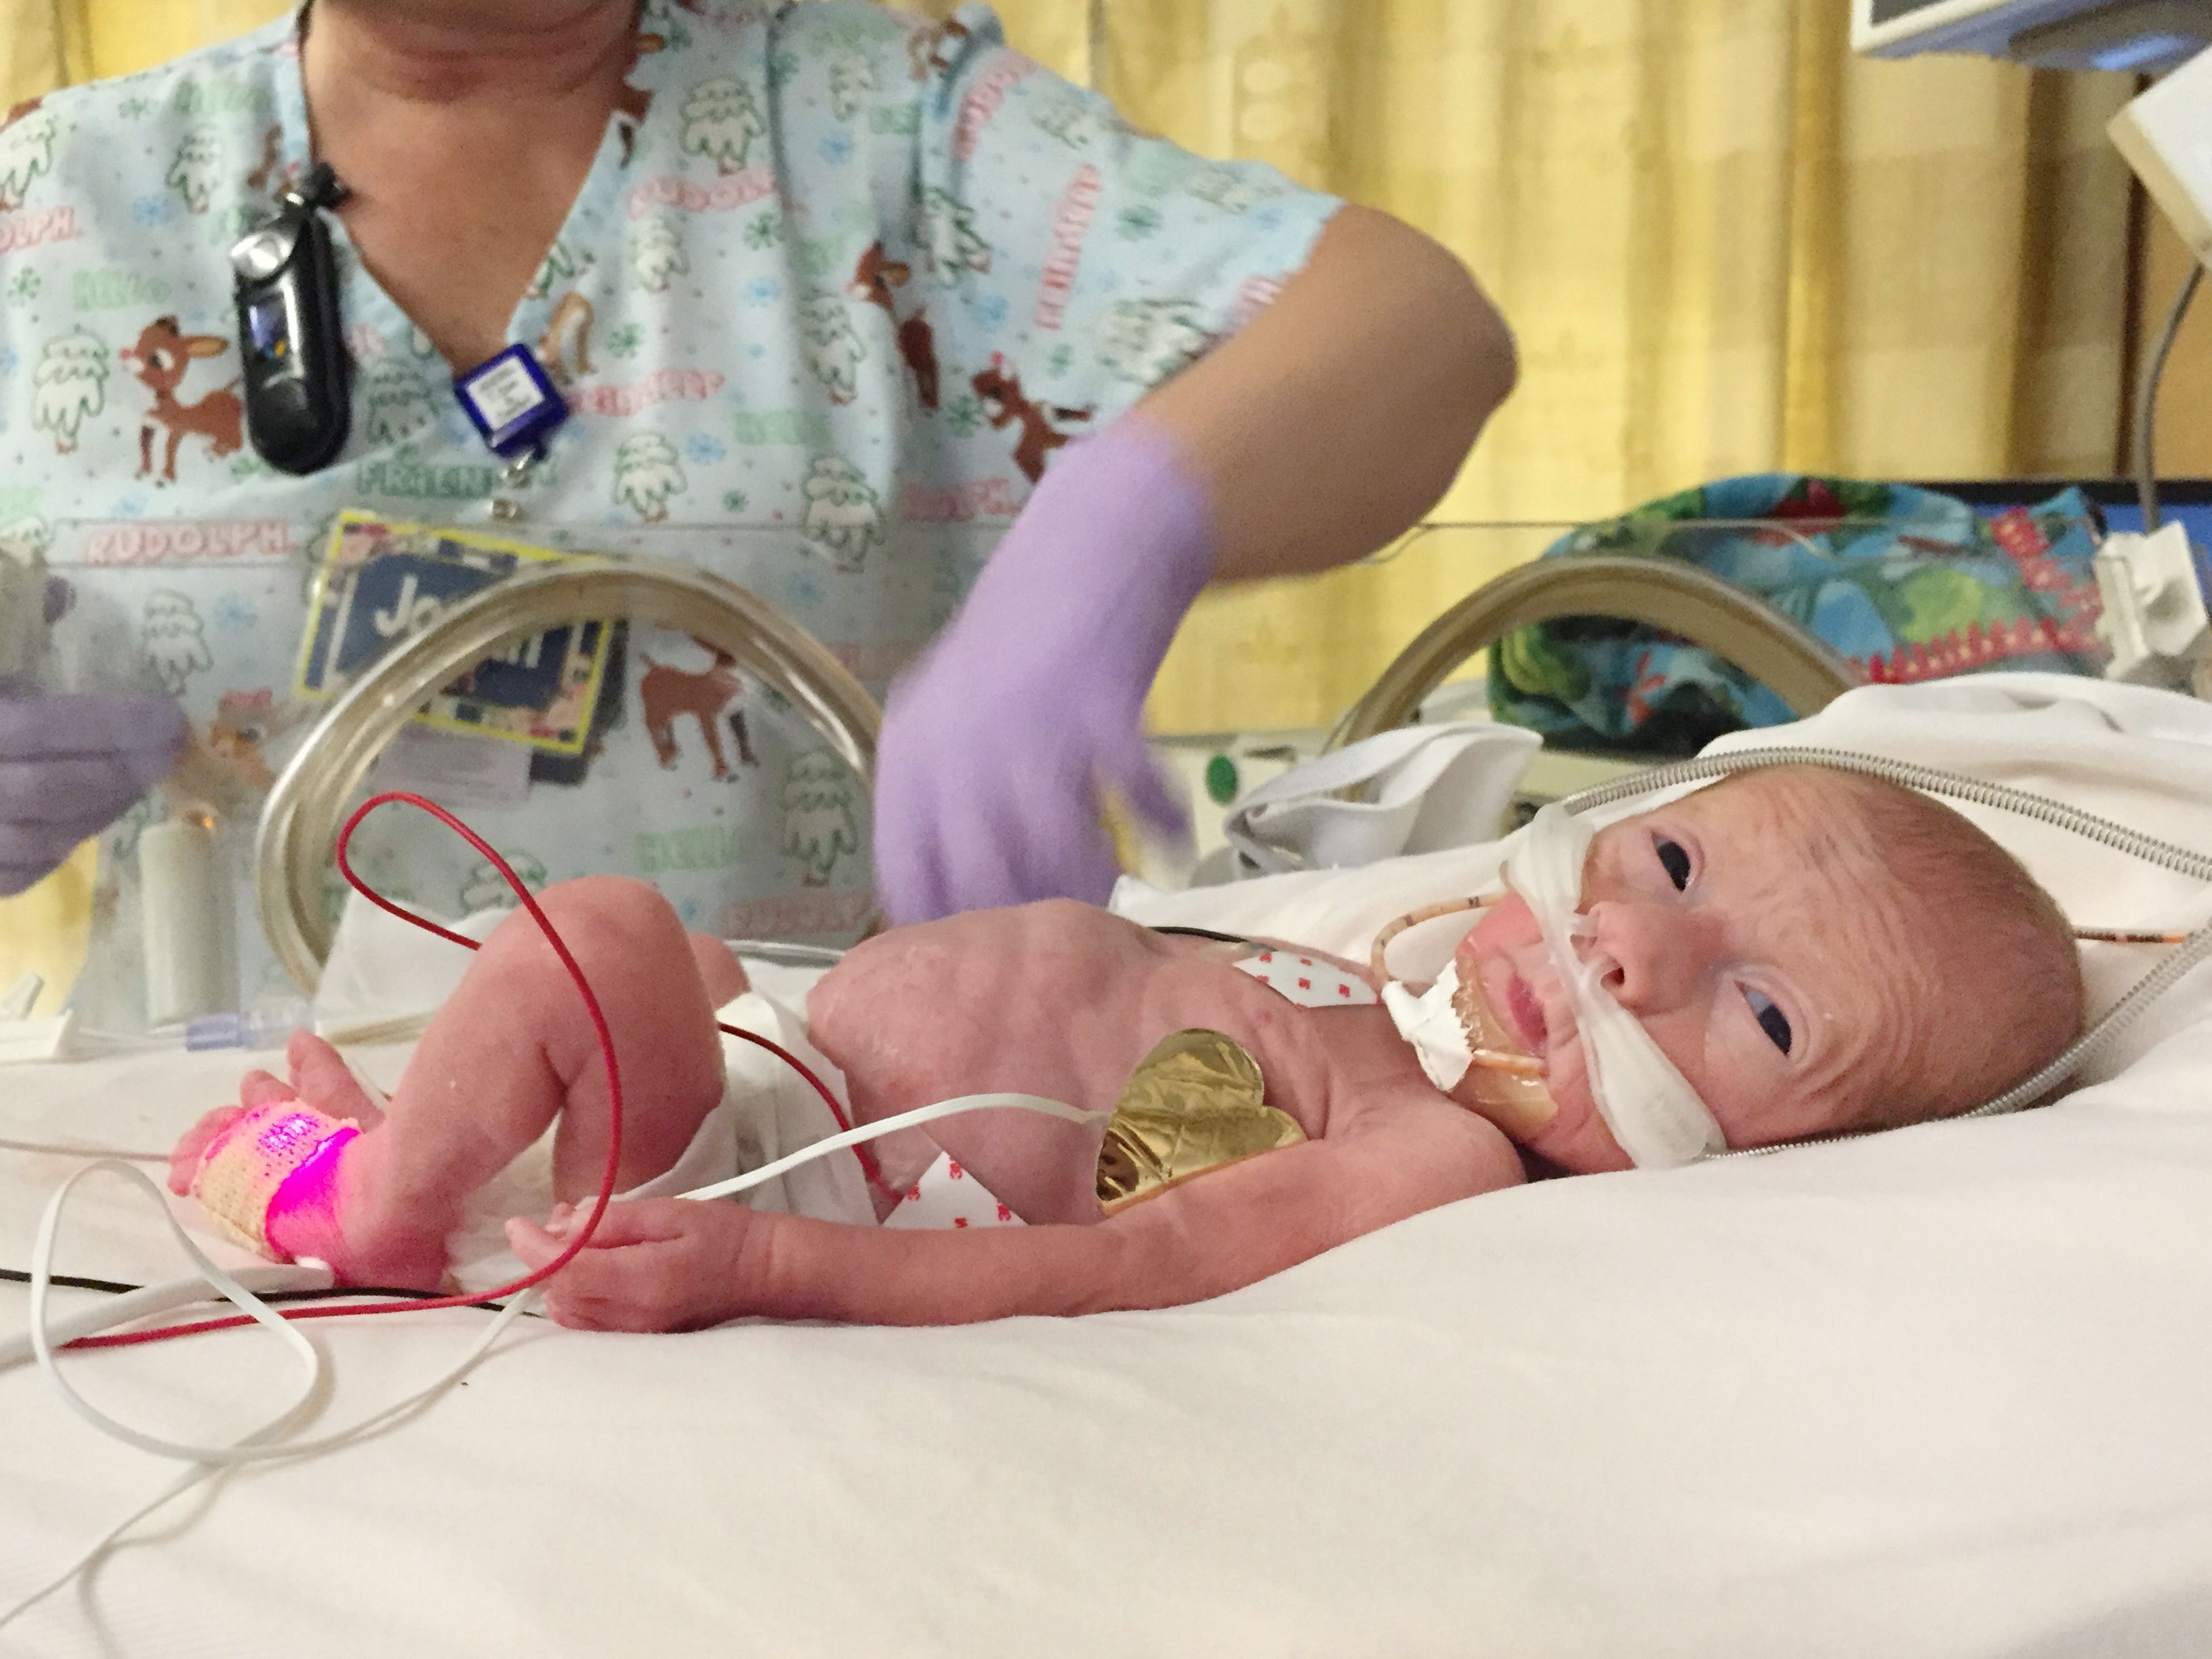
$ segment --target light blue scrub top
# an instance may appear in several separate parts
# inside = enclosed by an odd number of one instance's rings
[[[291,688],[311,574],[337,514],[349,507],[602,549],[655,552],[717,569],[785,608],[878,693],[945,620],[1059,442],[1097,428],[1249,319],[1302,264],[1337,204],[1255,164],[1209,162],[1130,130],[1107,104],[1010,50],[988,8],[967,5],[945,27],[852,0],[774,5],[645,0],[629,106],[615,116],[569,217],[510,325],[563,380],[574,413],[517,499],[520,525],[489,524],[497,467],[452,398],[447,366],[340,238],[346,334],[354,361],[352,435],[337,463],[305,480],[274,472],[241,442],[229,248],[310,160],[294,19],[139,76],[58,92],[0,129],[0,556],[44,549],[74,593],[63,673],[77,683],[160,682],[258,786],[303,729]],[[812,734],[753,687],[720,706],[701,682],[730,775],[718,779],[699,720],[678,713],[655,748],[638,689],[651,665],[700,676],[713,665],[696,642],[638,629],[629,637],[620,715],[580,783],[534,782],[519,805],[471,805],[470,819],[538,881],[609,870],[655,879],[695,927],[732,936],[848,935],[870,908],[866,796],[823,767]],[[450,915],[502,896],[473,854],[440,831],[384,830],[365,867],[392,896]],[[102,905],[127,913],[139,811],[109,835]],[[281,979],[252,939],[243,947],[242,1000]],[[868,297],[867,267],[904,268],[888,310]],[[751,764],[739,756],[729,714],[745,714]],[[247,873],[243,833],[230,838],[234,878]]]

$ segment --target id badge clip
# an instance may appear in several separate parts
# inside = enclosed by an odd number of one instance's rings
[[[301,184],[286,191],[275,216],[237,243],[231,251],[248,434],[256,452],[271,466],[295,476],[311,475],[334,462],[347,442],[350,416],[347,362],[332,239],[324,214],[343,201],[348,191],[326,163],[318,163]]]
[[[568,419],[569,412],[566,398],[527,345],[511,345],[479,366],[455,378],[455,397],[488,447],[507,464],[509,481],[515,481],[543,456],[552,433]]]

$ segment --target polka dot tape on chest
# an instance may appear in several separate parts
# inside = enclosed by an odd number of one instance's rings
[[[1328,962],[1282,951],[1267,951],[1236,962],[1237,968],[1267,985],[1295,1005],[1310,1007],[1375,1006],[1381,999],[1364,980]]]

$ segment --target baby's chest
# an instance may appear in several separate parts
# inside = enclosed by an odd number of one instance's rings
[[[1343,1062],[1367,1047],[1367,1025],[1382,1015],[1376,995],[1364,980],[1325,960],[1290,951],[1255,951],[1236,961],[1222,957],[1177,962],[1158,973],[1139,1004],[1139,1020],[1126,1038],[1133,1065],[1172,1033],[1195,1030],[1218,1032],[1241,1047],[1255,1063],[1264,1086],[1266,1103],[1294,1118],[1310,1137],[1325,1134],[1347,1073]]]

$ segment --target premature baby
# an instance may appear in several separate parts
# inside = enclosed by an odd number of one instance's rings
[[[928,1324],[1179,1304],[1224,1294],[1402,1218],[1541,1175],[1613,1171],[1631,1165],[1593,1097],[1585,1045],[1535,914],[1509,888],[1459,941],[1454,960],[1469,1029],[1491,1060],[1440,1090],[1358,965],[1328,963],[1347,1006],[1300,1006],[1254,971],[1250,951],[1152,931],[1072,902],[973,914],[888,933],[851,951],[808,995],[806,1036],[841,1075],[854,1118],[865,1122],[980,1091],[1021,1091],[1092,1110],[1089,1123],[999,1110],[963,1113],[879,1141],[876,1219],[946,1155],[1027,1225],[928,1231],[775,1213],[733,1202],[647,1199],[611,1206],[587,1249],[545,1285],[551,1316],[580,1328],[675,1330],[745,1316]],[[1579,949],[1603,963],[1603,987],[1658,1045],[1735,1149],[1940,1118],[1969,1109],[2050,1062],[2080,1031],[2085,994],[2067,921],[2010,856],[1960,816],[1910,791],[1842,772],[1791,768],[1738,776],[1597,832],[1583,867]],[[601,1056],[571,981],[532,921],[501,923],[428,1031],[389,1104],[380,1110],[332,1049],[303,1033],[292,1042],[289,1084],[259,1073],[175,1149],[171,1186],[190,1192],[248,1113],[294,1099],[362,1128],[316,1151],[322,1178],[275,1182],[259,1238],[272,1252],[327,1261],[348,1283],[437,1287],[471,1198],[553,1127],[551,1215],[507,1222],[509,1246],[533,1270],[559,1255],[599,1189],[607,1152],[608,1095]],[[725,1098],[726,1069],[714,1012],[745,991],[744,970],[720,944],[690,937],[652,889],[611,878],[556,887],[541,901],[595,988],[614,1033],[626,1104],[617,1193],[670,1171]],[[1224,1034],[1257,1061],[1267,1103],[1296,1124],[1288,1144],[1184,1179],[1126,1207],[1101,1206],[1100,1153],[1124,1085],[1164,1036],[1194,1029]]]

